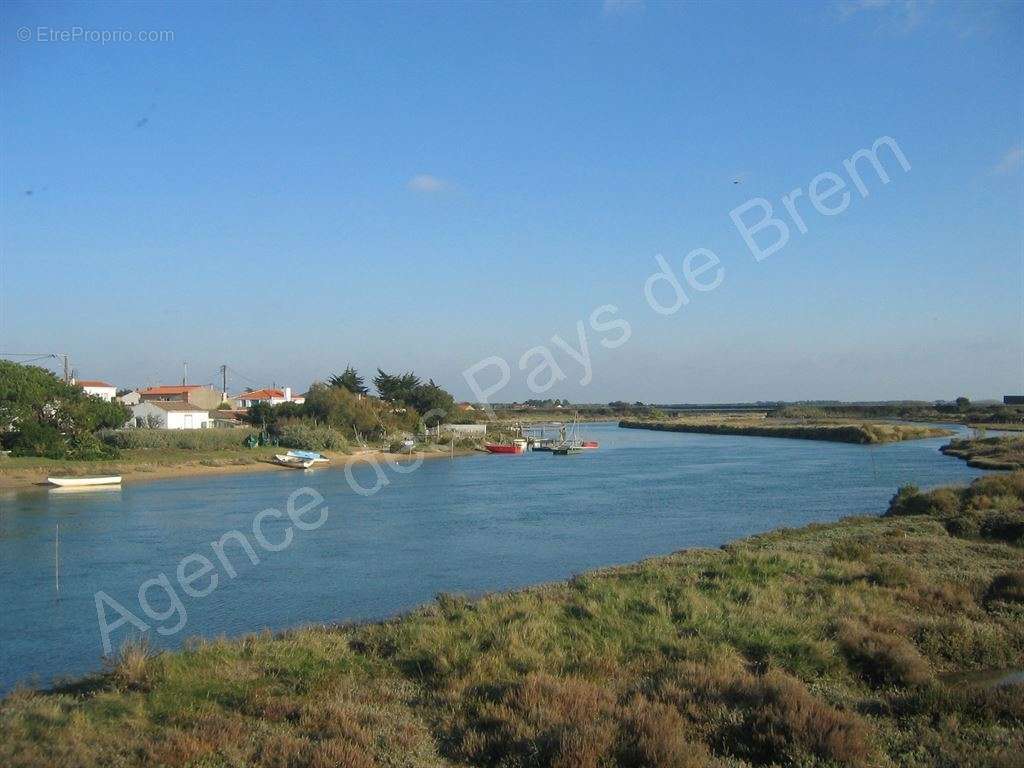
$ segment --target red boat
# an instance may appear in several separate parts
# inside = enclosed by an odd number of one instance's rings
[[[598,449],[599,445],[598,441],[583,441],[581,445],[583,449]]]
[[[521,454],[525,452],[526,446],[526,441],[518,439],[509,444],[494,444],[488,443],[483,446],[488,452],[498,454]]]

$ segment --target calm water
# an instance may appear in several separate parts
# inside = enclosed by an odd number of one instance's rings
[[[57,676],[79,675],[99,668],[102,648],[94,595],[100,589],[151,624],[138,604],[140,583],[165,572],[174,584],[178,561],[193,552],[215,559],[208,544],[232,529],[251,532],[252,516],[268,507],[282,508],[290,492],[307,484],[322,493],[329,507],[328,520],[316,531],[296,531],[291,546],[280,552],[260,552],[258,565],[229,548],[238,576],[229,580],[218,563],[219,587],[204,598],[182,597],[188,624],[174,637],[149,633],[155,646],[174,647],[188,636],[239,635],[267,627],[276,630],[306,623],[376,618],[399,612],[431,599],[439,591],[477,593],[564,578],[584,570],[695,546],[715,546],[747,534],[855,514],[880,514],[897,486],[910,481],[925,486],[968,481],[982,473],[937,452],[945,438],[874,447],[794,440],[620,430],[613,425],[587,425],[584,436],[601,440],[601,450],[563,458],[545,453],[430,460],[406,476],[385,469],[389,484],[370,498],[353,493],[342,470],[290,471],[133,483],[120,490],[64,493],[33,489],[0,498],[0,692],[22,680],[45,686]],[[60,523],[60,592],[54,587],[54,537]],[[167,609],[169,598],[156,589],[150,592],[154,612]],[[372,468],[362,467],[355,476],[365,487],[373,484]],[[128,635],[128,624],[112,633],[115,648]],[[284,528],[267,525],[267,539],[280,540]]]

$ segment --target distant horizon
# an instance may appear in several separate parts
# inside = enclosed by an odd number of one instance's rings
[[[610,397],[606,399],[586,400],[575,400],[553,393],[538,395],[530,393],[520,398],[489,400],[490,405],[500,406],[532,400],[559,400],[568,399],[572,405],[587,406],[600,406],[619,401],[631,404],[638,402],[651,406],[734,406],[839,404],[844,405],[882,405],[906,403],[919,403],[930,404],[939,403],[952,404],[958,396],[967,396],[974,404],[1002,404],[1004,396],[1022,394],[1018,392],[1007,391],[997,395],[979,396],[963,393],[941,397],[902,397],[875,399],[857,398],[844,399],[828,397],[790,398],[758,398],[727,400],[708,400],[646,399],[634,397]],[[258,384],[247,383],[234,388],[229,377],[228,395],[235,395],[262,388],[291,388],[293,395],[305,394],[315,383],[326,383],[329,376],[342,371],[345,366],[341,366],[337,371],[298,387],[291,383],[274,381]],[[155,386],[179,386],[181,380],[165,380],[132,385],[119,383],[109,377],[76,375],[78,379],[103,381],[119,389],[137,390]],[[476,406],[481,402],[460,395],[456,387],[449,388],[439,380],[440,385],[452,392],[458,402],[467,402]],[[187,384],[191,386],[209,386],[221,392],[220,381],[197,381],[189,379]],[[44,368],[61,377],[62,370],[39,360],[28,364]],[[367,385],[376,397],[372,382],[372,376],[363,375]],[[17,363],[22,361],[0,355],[0,359],[7,359]],[[388,373],[399,373],[404,372],[397,369]]]

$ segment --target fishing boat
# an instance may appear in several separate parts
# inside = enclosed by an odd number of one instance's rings
[[[527,442],[525,439],[517,438],[508,443],[500,444],[488,443],[483,446],[488,452],[498,454],[521,454],[525,452]]]
[[[285,454],[275,454],[274,459],[276,464],[290,468],[299,469],[309,469],[314,463],[314,459],[305,459]]]
[[[330,461],[330,459],[317,452],[300,450],[289,450],[286,455],[290,457],[304,460],[309,459],[316,463],[325,463]]]
[[[577,422],[578,418],[575,414],[567,436],[563,426],[561,441],[553,445],[551,451],[555,455],[567,455],[581,452],[586,444],[577,437]],[[596,442],[593,446],[596,447]]]
[[[101,476],[99,477],[47,477],[49,483],[59,487],[83,487],[121,484],[122,476]]]

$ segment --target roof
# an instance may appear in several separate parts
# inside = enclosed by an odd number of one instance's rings
[[[242,393],[235,396],[235,399],[250,400],[258,400],[274,398],[279,398],[283,399],[285,395],[283,390],[272,388],[261,389]]]
[[[139,391],[141,395],[180,394],[184,394],[190,391],[198,389],[205,389],[210,388],[205,385],[172,385],[170,386],[163,385],[144,388]]]
[[[166,411],[188,411],[193,412],[200,411],[208,414],[207,409],[202,408],[190,403],[182,401],[143,401],[146,403]]]
[[[102,381],[96,380],[76,380],[76,384],[83,387],[94,387],[115,388],[110,384]]]

